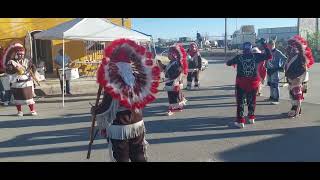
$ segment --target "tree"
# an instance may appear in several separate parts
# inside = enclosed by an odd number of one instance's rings
[[[314,58],[316,62],[320,62],[320,34],[319,32],[316,32],[312,33],[307,33],[307,38],[308,44],[312,51]]]

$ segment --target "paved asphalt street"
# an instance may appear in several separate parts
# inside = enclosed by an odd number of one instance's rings
[[[255,125],[248,125],[243,129],[237,129],[232,124],[235,118],[236,108],[234,94],[235,68],[225,66],[222,60],[208,59],[210,64],[208,69],[201,74],[201,90],[184,91],[189,101],[185,111],[169,117],[165,115],[168,103],[165,91],[160,91],[158,99],[144,110],[144,116],[147,132],[147,141],[151,144],[148,148],[149,161],[160,162],[190,162],[245,161],[320,161],[320,118],[319,114],[320,106],[320,95],[317,91],[320,87],[320,81],[315,79],[320,75],[320,64],[316,64],[311,72],[310,90],[303,105],[303,115],[296,119],[286,119],[286,114],[290,107],[287,88],[281,88],[282,99],[280,105],[272,105],[264,100],[269,96],[268,87],[264,88],[262,97],[258,97],[256,111],[257,118]],[[60,161],[84,162],[103,161],[109,161],[106,141],[99,136],[94,143],[90,161],[86,159],[90,123],[89,102],[94,103],[95,99],[95,94],[77,95],[71,97],[66,97],[66,106],[62,110],[61,97],[49,97],[38,100],[36,107],[40,116],[35,117],[28,115],[28,108],[24,106],[25,117],[15,117],[15,107],[0,107],[0,161],[39,161],[43,162]]]

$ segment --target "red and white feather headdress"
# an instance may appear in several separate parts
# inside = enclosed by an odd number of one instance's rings
[[[188,74],[188,69],[187,54],[185,50],[181,44],[175,44],[175,45],[170,47],[169,49],[169,53],[173,53],[175,58],[176,58],[176,60],[180,61],[181,66],[182,64],[183,72],[185,75]]]
[[[299,50],[297,51],[301,51],[302,54],[303,52],[305,56],[306,56],[308,64],[307,65],[308,68],[311,68],[314,63],[314,60],[311,48],[308,46],[308,42],[305,39],[298,35],[296,35],[294,36],[288,40],[288,45],[293,46],[291,47],[295,47]]]
[[[19,51],[25,51],[25,50],[22,44],[18,43],[14,43],[12,44],[8,47],[5,50],[2,61],[3,64],[2,64],[5,69],[7,64],[11,59],[13,57],[11,56],[17,53]]]
[[[160,69],[152,59],[152,54],[145,49],[144,47],[137,44],[133,41],[128,39],[119,39],[112,42],[105,50],[105,55],[98,69],[97,76],[97,81],[104,89],[108,93],[114,98],[119,100],[120,104],[129,109],[142,109],[148,104],[155,100],[155,96],[158,91],[160,76]]]

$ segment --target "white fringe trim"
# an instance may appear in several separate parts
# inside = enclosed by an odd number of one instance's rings
[[[32,88],[33,84],[33,81],[27,81],[25,82],[13,82],[11,88],[21,88],[30,87],[31,86]]]
[[[198,71],[198,69],[188,69],[188,72],[193,72]]]
[[[297,84],[299,85],[290,85],[288,86],[288,90],[291,91],[292,89],[297,87],[302,88],[304,86],[301,84]]]
[[[306,82],[306,77],[307,77],[309,81],[309,76],[308,72],[303,73],[301,76],[300,76],[294,79],[289,79],[288,77],[289,84],[288,89],[290,90],[296,87],[301,87],[303,86],[303,82]]]
[[[306,71],[304,81],[302,82],[308,82],[309,80],[309,73],[310,72]]]
[[[302,102],[302,100],[295,100],[291,99],[291,104],[295,106],[301,106]]]
[[[35,104],[35,103],[34,99],[30,99],[28,100],[14,100],[15,105],[24,105],[27,104],[25,105]]]
[[[184,99],[178,104],[184,105],[184,107],[187,103],[187,99],[186,98],[182,98]]]
[[[112,100],[111,104],[108,110],[101,114],[97,114],[96,117],[97,126],[100,130],[105,129],[106,129],[111,126],[111,125],[113,121],[116,117],[117,112],[120,110],[119,107],[119,101],[117,100]]]
[[[183,104],[183,100],[182,102],[173,104],[169,104],[169,108],[175,109],[182,108],[183,108],[184,102]]]
[[[144,156],[146,160],[147,162],[148,160],[147,149],[149,148],[149,144],[146,140],[144,136],[143,146]]]
[[[108,134],[108,138],[113,139],[122,140],[131,139],[139,136],[145,133],[145,126],[143,120],[133,124],[127,125],[111,125],[107,130]]]

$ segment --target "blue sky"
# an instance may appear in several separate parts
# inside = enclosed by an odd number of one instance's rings
[[[152,35],[154,39],[161,38],[167,38],[190,37],[195,38],[197,30],[202,34],[207,33],[211,36],[222,36],[224,33],[224,18],[132,18],[132,28],[139,31]],[[239,29],[241,25],[254,25],[256,30],[260,28],[285,27],[290,26],[297,26],[297,18],[228,18],[228,35],[230,35],[236,30],[236,26]]]

